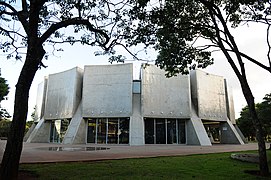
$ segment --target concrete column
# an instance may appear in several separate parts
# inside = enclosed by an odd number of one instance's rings
[[[144,145],[144,123],[143,118],[141,115],[141,95],[139,94],[133,94],[133,101],[132,99],[133,105],[133,112],[131,117],[130,118],[130,145]]]

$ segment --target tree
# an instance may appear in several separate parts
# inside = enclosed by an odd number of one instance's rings
[[[9,88],[6,80],[2,77],[1,76],[1,71],[0,74],[0,104],[1,102],[1,101],[5,99],[5,98],[8,94],[9,92]],[[10,116],[6,110],[7,109],[1,108],[1,104],[0,106],[0,122],[2,119],[9,118],[10,118]]]
[[[270,46],[269,37],[271,5],[270,1],[266,0],[174,0],[156,1],[143,0],[139,1],[135,1],[136,6],[131,11],[131,19],[139,23],[134,26],[125,28],[131,35],[126,39],[130,46],[143,43],[147,47],[154,47],[159,53],[155,62],[158,65],[168,71],[167,76],[172,76],[177,73],[188,74],[190,69],[200,68],[204,68],[214,63],[214,61],[211,56],[212,51],[222,51],[227,60],[237,77],[240,83],[242,91],[247,102],[253,124],[256,130],[256,137],[258,142],[258,146],[260,163],[260,173],[266,177],[269,173],[266,154],[266,149],[263,132],[263,128],[256,112],[254,98],[247,80],[247,74],[244,61],[249,61],[271,73]],[[268,47],[267,60],[268,65],[263,64],[246,54],[240,51],[236,42],[230,30],[230,26],[236,27],[241,23],[251,23],[251,22],[264,24],[267,28],[267,45]]]
[[[254,140],[255,134],[255,129],[254,129],[252,120],[250,114],[248,106],[245,106],[242,110],[240,114],[240,118],[237,119],[237,124],[240,129],[242,132],[244,136],[248,138],[248,140]]]
[[[39,68],[45,67],[43,60],[48,58],[47,50],[49,46],[55,50],[51,53],[64,50],[59,46],[63,43],[80,43],[84,45],[97,46],[101,47],[104,53],[114,53],[113,47],[121,41],[122,37],[119,29],[126,20],[125,15],[128,13],[123,8],[128,1],[126,0],[110,2],[109,0],[99,0],[95,1],[89,0],[71,0],[67,1],[55,0],[23,0],[19,1],[13,0],[0,0],[0,35],[2,39],[0,43],[0,48],[8,58],[14,58],[21,61],[24,57],[24,64],[20,73],[16,86],[13,118],[0,170],[0,179],[16,179],[18,175],[19,162],[23,144],[22,145],[28,109],[28,102],[29,92],[34,76]]]
[[[271,92],[270,94],[266,94],[264,98],[263,97],[263,102],[259,103],[256,107],[258,111],[258,115],[260,120],[262,121],[264,129],[264,132],[266,136],[270,136],[266,138],[269,138],[271,135]]]
[[[0,137],[5,137],[5,139],[8,135],[11,123],[11,121],[9,120],[3,120],[1,121],[0,122]]]
[[[264,98],[263,97],[263,102],[259,103],[256,104],[255,107],[257,113],[260,120],[261,120],[263,127],[263,133],[265,138],[269,138],[269,137],[271,134],[271,118],[270,120],[271,112],[271,94],[266,94]],[[255,130],[253,127],[253,125],[249,111],[248,106],[247,106],[243,108],[240,114],[240,118],[238,118],[237,123],[241,130],[244,134],[245,137],[255,137]]]

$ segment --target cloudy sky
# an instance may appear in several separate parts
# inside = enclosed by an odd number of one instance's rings
[[[44,60],[44,64],[48,66],[47,68],[43,68],[37,72],[30,91],[29,104],[29,115],[33,112],[37,93],[37,85],[43,81],[44,76],[70,69],[77,66],[82,68],[86,65],[103,64],[108,64],[108,56],[94,56],[94,52],[99,49],[96,48],[79,45],[70,46],[69,45],[62,47],[65,52],[60,52],[50,56],[49,60]],[[251,25],[250,27],[244,26],[232,31],[241,51],[246,53],[252,57],[268,65],[267,56],[266,33],[264,28],[258,25],[254,26]],[[241,91],[239,83],[234,73],[221,52],[216,52],[212,55],[215,59],[215,64],[204,70],[205,71],[214,74],[224,76],[228,81],[233,90],[234,99],[235,103],[236,117],[238,117],[242,107],[246,106],[246,103]],[[245,65],[247,69],[247,74],[248,80],[255,97],[256,102],[260,102],[266,93],[271,93],[271,74],[251,63],[246,62]],[[10,87],[10,92],[7,101],[2,101],[1,106],[7,109],[12,115],[13,111],[13,106],[15,90],[15,85],[23,64],[23,62],[12,60],[6,60],[5,56],[0,56],[0,65],[2,76],[7,80]],[[134,70],[137,74],[139,72],[140,62],[134,62]],[[155,59],[155,55],[152,53],[145,54],[145,59]],[[122,49],[118,50],[122,53]],[[134,78],[137,78],[136,73]]]

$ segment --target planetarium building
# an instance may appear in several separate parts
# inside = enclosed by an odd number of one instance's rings
[[[133,64],[120,64],[116,65],[93,65],[85,66],[83,70],[77,67],[60,73],[52,74],[45,78],[43,82],[39,84],[36,104],[35,119],[36,123],[31,128],[25,136],[25,142],[45,142],[69,144],[91,143],[96,144],[121,144],[134,145],[157,144],[183,144],[208,146],[216,142],[234,144],[244,144],[244,137],[236,125],[232,96],[228,88],[226,80],[223,77],[206,73],[200,70],[191,71],[189,75],[180,75],[169,78],[165,78],[165,71],[160,69],[154,65],[143,65],[141,69],[141,75],[140,80],[133,80]]]

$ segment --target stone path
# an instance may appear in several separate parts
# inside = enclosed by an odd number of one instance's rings
[[[91,144],[83,145],[68,145],[45,143],[24,143],[24,146],[21,158],[20,163],[40,163],[61,162],[84,161],[95,161],[111,159],[138,158],[146,157],[169,156],[187,155],[194,154],[205,154],[209,153],[230,152],[235,152],[249,150],[256,150],[258,145],[254,143],[242,145],[225,145],[201,146],[179,145],[148,145],[140,146],[118,145],[95,145]],[[0,161],[2,158],[6,141],[0,139]],[[110,149],[104,150],[86,151],[91,149],[87,147],[105,147]],[[61,147],[63,149],[55,148],[57,147]],[[55,151],[57,150],[63,150],[61,151]]]

